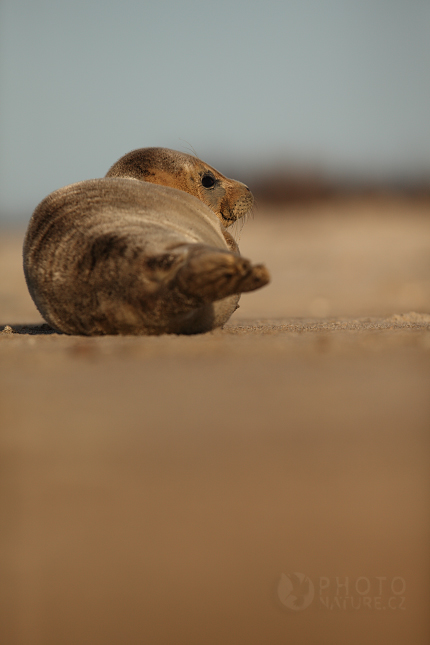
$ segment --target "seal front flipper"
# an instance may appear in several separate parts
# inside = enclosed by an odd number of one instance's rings
[[[251,291],[260,288],[270,281],[269,273],[263,265],[252,265],[250,261],[237,254],[226,251],[222,251],[208,246],[195,244],[190,246],[187,262],[177,271],[175,283],[182,292],[188,296],[193,296],[202,302],[213,302],[234,294]]]

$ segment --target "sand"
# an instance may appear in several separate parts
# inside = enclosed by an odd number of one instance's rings
[[[19,259],[23,231],[0,230],[0,311],[1,601],[0,642],[13,645],[184,643],[188,645],[285,643],[427,645],[430,640],[428,617],[430,557],[429,474],[430,384],[430,206],[424,202],[377,198],[329,202],[273,211],[261,208],[239,233],[242,253],[257,262],[264,261],[272,272],[272,285],[242,298],[240,308],[223,330],[195,337],[70,337],[53,333],[41,320],[26,291]]]

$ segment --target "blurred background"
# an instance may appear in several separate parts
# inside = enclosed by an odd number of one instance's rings
[[[430,497],[429,479],[430,358],[430,0],[233,0],[201,1],[0,0],[0,642],[8,645],[231,644],[429,645]],[[102,176],[123,153],[150,145],[193,152],[225,174],[247,182],[258,200],[253,217],[232,227],[244,256],[267,265],[273,279],[266,288],[242,296],[239,308],[225,329],[194,337],[75,337],[49,333],[28,294],[22,270],[22,238],[32,210],[49,192],[76,181]],[[307,576],[315,588],[309,605],[293,612],[286,581]]]
[[[77,0],[65,3],[52,0],[2,0],[0,7],[0,65],[1,93],[0,149],[0,215],[3,220],[26,221],[37,203],[52,190],[79,180],[103,176],[113,162],[131,149],[149,146],[163,146],[196,153],[208,163],[253,185],[255,194],[277,201],[303,195],[321,195],[334,188],[367,185],[427,189],[430,175],[430,84],[427,79],[430,56],[430,5],[427,0],[292,0],[283,3],[272,0],[164,1],[151,2],[128,0],[107,3],[96,0]]]
[[[4,316],[19,322],[35,322],[37,315],[23,282],[21,260],[22,233],[34,208],[50,191],[80,180],[102,176],[121,155],[138,147],[163,146],[193,153],[226,174],[250,185],[258,205],[251,225],[233,227],[244,255],[268,264],[273,276],[271,287],[244,297],[236,318],[345,315],[380,315],[427,310],[430,302],[430,87],[430,5],[428,0],[323,0],[198,2],[193,0],[146,2],[129,0],[105,3],[94,0],[59,3],[52,0],[3,0],[0,5],[0,225],[4,224],[0,244],[0,274],[9,278],[0,282],[0,299]],[[19,236],[5,238],[11,227],[19,230]]]

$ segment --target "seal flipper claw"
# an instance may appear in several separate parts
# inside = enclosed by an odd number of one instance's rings
[[[240,285],[240,292],[247,292],[252,291],[264,286],[270,282],[270,275],[267,269],[263,264],[251,266],[251,270],[248,274],[243,280]]]

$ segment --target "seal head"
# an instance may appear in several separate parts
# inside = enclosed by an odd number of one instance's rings
[[[191,194],[207,205],[218,217],[226,228],[249,212],[253,205],[253,197],[251,192],[245,184],[227,178],[218,171],[196,157],[170,149],[153,147],[134,150],[120,158],[109,170],[105,177],[113,177],[132,178],[148,182],[171,187]]]

